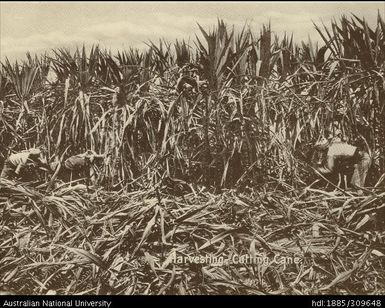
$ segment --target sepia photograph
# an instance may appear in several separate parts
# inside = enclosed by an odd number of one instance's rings
[[[385,1],[329,2],[218,1],[134,2],[0,1],[0,295],[286,295],[385,295]],[[1,306],[48,307],[110,307],[111,301],[55,300],[47,301],[3,301]],[[382,302],[374,301],[354,307],[382,307]]]

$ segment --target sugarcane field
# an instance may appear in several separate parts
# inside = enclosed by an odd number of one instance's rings
[[[97,41],[68,46],[64,39],[40,52],[26,51],[16,57],[1,53],[0,85],[0,294],[41,295],[385,295],[385,28],[384,9],[375,10],[375,18],[370,19],[355,13],[334,14],[332,20],[307,19],[315,33],[302,40],[296,38],[296,33],[276,32],[274,21],[251,27],[245,17],[240,27],[215,15],[212,24],[191,21],[194,32],[177,39],[151,38],[152,27],[141,32],[142,48],[125,41],[124,47],[113,50]]]

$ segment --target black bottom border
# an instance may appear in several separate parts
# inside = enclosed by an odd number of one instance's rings
[[[84,307],[93,307],[112,308],[138,304],[153,304],[157,305],[168,304],[190,304],[194,305],[209,304],[219,304],[234,305],[238,308],[241,305],[249,305],[266,307],[266,305],[276,305],[280,307],[285,307],[288,305],[294,305],[295,307],[334,308],[364,308],[368,307],[381,308],[385,308],[385,295],[349,295],[301,296],[285,296],[277,295],[255,296],[244,296],[240,295],[230,296],[215,295],[211,296],[157,296],[145,295],[125,296],[115,295],[107,296],[103,295],[93,296],[36,296],[4,295],[0,297],[0,307],[69,307],[73,308]]]

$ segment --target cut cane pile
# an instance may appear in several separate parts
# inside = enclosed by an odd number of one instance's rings
[[[0,255],[1,255],[0,277],[3,288],[22,294],[333,294],[338,293],[379,294],[385,292],[384,269],[384,234],[364,231],[373,229],[372,214],[382,206],[385,194],[361,197],[345,195],[334,196],[325,192],[309,189],[291,193],[273,192],[238,194],[231,190],[215,195],[203,190],[180,197],[169,196],[153,191],[137,191],[125,194],[109,193],[102,190],[88,191],[81,185],[60,188],[48,195],[33,189],[2,181],[0,185],[2,214]],[[255,257],[256,262],[246,262],[245,255]]]

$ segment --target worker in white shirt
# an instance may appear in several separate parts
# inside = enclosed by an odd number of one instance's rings
[[[316,144],[312,162],[317,170],[321,173],[326,175],[339,173],[343,174],[347,174],[347,170],[354,169],[351,178],[352,187],[361,188],[365,186],[366,177],[371,164],[371,159],[368,153],[364,151],[360,151],[357,147],[341,141],[334,142],[330,142],[323,140]]]
[[[40,148],[33,148],[18,153],[12,154],[7,158],[4,164],[0,177],[5,179],[12,180],[17,178],[21,175],[21,171],[29,165],[32,165],[35,170],[38,168],[42,167],[48,170],[49,168],[46,161],[45,156],[44,150],[41,146]]]

